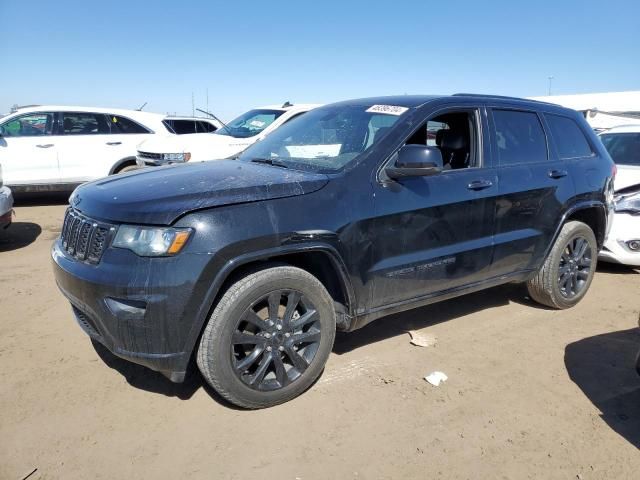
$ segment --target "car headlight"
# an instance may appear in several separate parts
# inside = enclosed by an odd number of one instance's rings
[[[636,215],[640,214],[640,193],[635,193],[630,195],[620,195],[615,197],[614,203],[616,212],[624,212]]]
[[[166,228],[148,227],[128,225],[121,225],[118,229],[112,245],[113,247],[129,249],[140,256],[167,256],[174,255],[180,252],[186,243],[192,231],[190,228]]]
[[[191,156],[192,155],[188,152],[185,152],[181,153],[166,153],[162,154],[162,159],[167,161],[180,162],[186,162],[190,160]]]

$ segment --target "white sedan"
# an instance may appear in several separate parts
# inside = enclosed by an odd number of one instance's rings
[[[272,132],[293,119],[320,105],[312,104],[300,104],[293,105],[288,102],[283,105],[271,105],[251,110],[246,112],[214,132],[206,134],[199,133],[176,136],[157,136],[146,141],[139,146],[137,158],[138,166],[156,166],[171,163],[180,163],[190,161],[206,161],[227,158],[240,153],[250,145],[264,138]]]
[[[615,212],[610,231],[599,258],[604,261],[635,266],[640,266],[640,125],[612,128],[600,134],[600,138],[617,166],[617,174],[615,180]]]

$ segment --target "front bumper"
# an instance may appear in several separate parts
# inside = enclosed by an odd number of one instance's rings
[[[617,213],[612,216],[612,222],[610,231],[606,240],[604,246],[599,255],[599,259],[607,262],[616,263],[633,266],[640,266],[640,251],[633,251],[627,246],[627,242],[634,240],[640,240],[640,216],[627,213]]]
[[[173,161],[161,159],[152,158],[144,157],[139,155],[135,157],[137,166],[141,167],[156,166],[160,166],[186,163],[183,161]]]
[[[117,356],[159,372],[175,382],[183,382],[199,325],[197,312],[203,300],[195,285],[198,274],[204,267],[204,255],[186,254],[177,257],[157,258],[147,258],[139,257],[128,250],[108,248],[97,266],[73,259],[62,249],[59,238],[52,247],[52,256],[55,276],[58,287],[71,304],[77,322],[90,337],[99,342]]]
[[[5,186],[0,188],[0,228],[6,228],[11,224],[13,212],[13,196],[11,190]]]

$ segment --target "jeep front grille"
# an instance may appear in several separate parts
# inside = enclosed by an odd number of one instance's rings
[[[93,264],[97,264],[100,260],[102,255],[108,244],[113,227],[109,225],[89,219],[70,208],[66,212],[61,233],[61,240],[62,248],[70,255],[81,261]]]

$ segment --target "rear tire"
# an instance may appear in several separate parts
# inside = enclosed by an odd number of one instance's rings
[[[335,310],[332,298],[318,279],[302,269],[288,266],[276,266],[250,274],[230,286],[216,306],[202,335],[197,355],[197,364],[207,382],[223,397],[239,407],[253,409],[268,407],[288,401],[303,393],[321,374],[334,343],[336,326]]]
[[[597,243],[594,233],[588,225],[578,221],[570,221],[564,225],[547,258],[534,277],[527,282],[528,293],[532,299],[541,304],[558,309],[566,309],[574,306],[584,297],[589,288],[596,270],[597,260]]]

